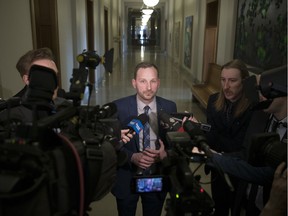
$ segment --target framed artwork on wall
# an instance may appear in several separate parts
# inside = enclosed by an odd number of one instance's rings
[[[188,68],[190,69],[191,67],[191,58],[192,42],[193,24],[193,16],[189,16],[185,18],[184,36],[184,48],[183,46],[184,54],[184,65]]]
[[[287,0],[268,1],[248,0],[239,0],[238,5],[238,11],[236,29],[235,45],[234,54],[234,58],[239,58],[249,65],[259,69],[259,72],[287,64]]]

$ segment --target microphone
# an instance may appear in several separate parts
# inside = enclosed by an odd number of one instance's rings
[[[179,132],[183,131],[183,129],[181,123],[173,118],[173,117],[162,110],[161,109],[158,113],[158,116],[163,126],[164,124],[164,128],[168,129],[170,131],[181,131]]]
[[[197,147],[204,152],[207,156],[207,157],[212,158],[212,161],[214,161],[214,164],[218,172],[222,177],[226,183],[230,190],[230,191],[234,191],[235,190],[233,185],[231,182],[229,175],[226,173],[224,173],[223,169],[216,163],[215,162],[212,157],[213,154],[208,144],[203,132],[200,129],[197,125],[198,124],[191,121],[186,121],[183,123],[183,127],[184,129],[190,136],[196,144]]]
[[[145,124],[147,123],[149,119],[147,115],[144,113],[141,114],[135,118],[134,118],[129,122],[127,126],[129,130],[126,134],[133,134],[135,131],[137,135],[138,134],[139,134],[142,129],[143,129]],[[119,147],[118,145],[117,150],[120,150],[125,144],[121,139],[119,142]]]
[[[136,134],[139,134],[142,129],[143,129],[145,124],[147,123],[149,119],[147,115],[144,113],[141,114],[137,117],[133,119],[128,123],[127,127],[130,129],[127,134],[133,134],[131,133],[136,132]]]
[[[96,110],[97,114],[96,114],[99,119],[111,117],[112,115],[116,113],[117,109],[117,107],[115,103],[108,103],[104,105],[98,110]]]
[[[184,131],[185,131],[190,135],[191,139],[196,142],[197,147],[201,150],[209,157],[213,156],[210,148],[205,137],[203,132],[200,129],[197,124],[191,121],[185,121],[183,124]]]

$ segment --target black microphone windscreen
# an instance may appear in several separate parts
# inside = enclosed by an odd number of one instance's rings
[[[140,123],[141,122],[143,126],[147,123],[149,119],[147,115],[144,113],[140,114],[137,118],[139,121],[140,119]]]
[[[104,118],[111,117],[112,115],[116,113],[117,109],[117,108],[116,104],[111,102],[112,103],[108,103],[102,106],[100,109],[98,114],[99,118]]]
[[[149,117],[144,113],[143,113],[138,116],[132,119],[127,126],[130,130],[128,133],[130,133],[137,132],[135,133],[139,134],[139,132],[143,129],[145,124],[146,124],[147,121],[148,123]]]
[[[169,130],[173,131],[177,131],[182,127],[181,123],[180,123],[173,118],[172,116],[161,110],[161,111],[158,112],[158,114],[160,121],[161,121],[166,125],[168,126]]]
[[[183,125],[184,130],[189,134],[192,139],[196,136],[201,135],[203,135],[204,134],[202,130],[196,125],[198,124],[188,120],[184,122]]]

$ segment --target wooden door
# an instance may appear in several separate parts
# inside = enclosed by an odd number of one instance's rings
[[[40,48],[42,47],[46,47],[50,48],[55,56],[55,60],[59,71],[58,75],[59,83],[60,88],[61,86],[61,73],[60,69],[61,67],[60,63],[59,40],[58,29],[57,6],[57,0],[30,0],[31,12],[32,27],[33,35],[33,43],[34,49]]]
[[[209,1],[206,6],[206,23],[205,32],[204,45],[203,64],[202,81],[206,81],[208,71],[209,63],[216,63],[217,52],[218,28],[218,14],[219,7],[218,0],[209,0]]]

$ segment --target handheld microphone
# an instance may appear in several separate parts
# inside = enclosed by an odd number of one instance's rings
[[[213,156],[210,148],[205,137],[203,132],[200,129],[197,124],[191,121],[185,121],[183,124],[184,131],[186,131],[195,142],[197,146],[200,150],[204,151],[205,154],[209,157]]]
[[[170,131],[181,131],[182,126],[180,122],[174,119],[173,117],[162,110],[161,109],[158,113],[158,114],[160,121],[164,126],[164,127]]]
[[[144,113],[141,114],[137,117],[133,119],[128,123],[127,127],[130,129],[127,134],[133,134],[131,133],[136,132],[136,134],[139,134],[142,129],[143,129],[145,124],[147,123],[149,119],[147,115]]]
[[[204,152],[207,156],[207,157],[212,158],[213,153],[212,152],[203,133],[197,125],[198,124],[191,121],[186,121],[183,123],[183,127],[184,129],[190,136],[196,144],[197,147]],[[234,187],[231,182],[230,178],[227,173],[224,173],[221,167],[216,163],[214,163],[218,172],[222,177],[226,183],[230,190],[230,191],[234,191]]]
[[[116,113],[117,109],[117,107],[115,103],[108,103],[104,105],[97,111],[97,116],[99,119],[111,117],[112,115]]]
[[[138,134],[139,134],[142,129],[143,129],[145,124],[147,123],[149,119],[147,115],[144,113],[141,114],[135,118],[134,118],[129,122],[127,126],[129,129],[129,131],[125,134],[133,134],[135,131],[137,135]],[[125,143],[121,140],[120,139],[119,145],[117,149],[119,150],[120,149],[124,146]]]

